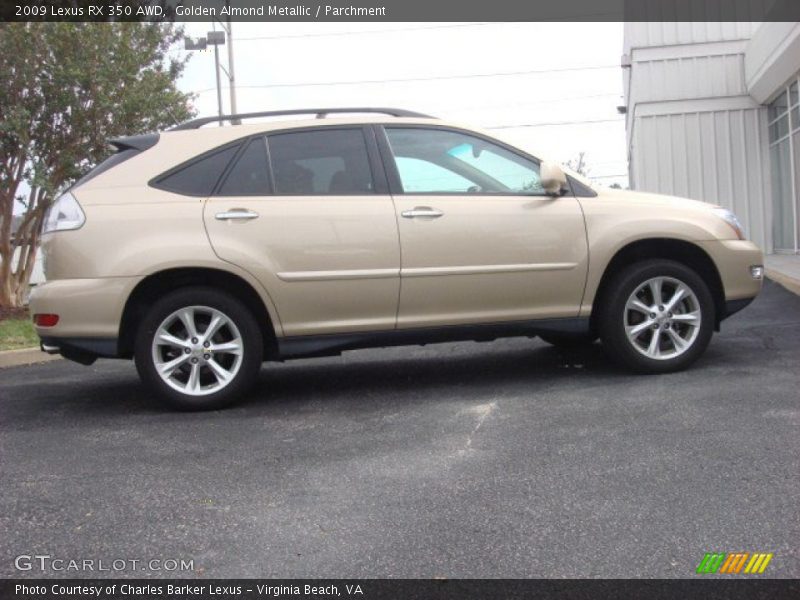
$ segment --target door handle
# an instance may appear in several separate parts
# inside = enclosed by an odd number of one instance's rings
[[[235,209],[227,211],[216,213],[215,218],[218,220],[248,220],[258,218],[259,214],[253,211],[241,209]]]
[[[420,217],[435,218],[439,218],[445,214],[441,211],[434,208],[422,206],[418,206],[413,209],[404,211],[401,212],[401,216],[405,218],[416,218]]]

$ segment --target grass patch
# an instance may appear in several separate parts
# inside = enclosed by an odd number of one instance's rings
[[[33,324],[29,318],[9,318],[0,320],[0,351],[35,347],[39,347],[39,339],[35,331]]]

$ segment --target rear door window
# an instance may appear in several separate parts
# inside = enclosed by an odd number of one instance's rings
[[[226,196],[258,196],[270,194],[270,188],[268,172],[268,164],[265,141],[263,136],[250,141],[245,150],[239,157],[227,176],[217,195]]]
[[[365,137],[362,128],[344,129],[325,129],[275,134],[268,136],[269,157],[274,179],[275,195],[354,195],[373,194],[375,189],[373,177],[369,162]]]

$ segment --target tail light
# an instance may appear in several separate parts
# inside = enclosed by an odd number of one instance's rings
[[[35,314],[33,317],[34,325],[41,327],[53,327],[58,323],[59,319],[59,315],[55,314]]]
[[[55,200],[49,209],[46,217],[43,229],[43,233],[47,233],[57,231],[72,230],[80,228],[85,222],[85,216],[79,204],[75,198],[71,193],[65,193]]]

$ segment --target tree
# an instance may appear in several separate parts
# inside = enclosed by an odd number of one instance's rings
[[[578,156],[574,158],[567,161],[566,166],[575,172],[579,174],[584,176],[588,176],[589,170],[586,164],[585,157],[585,152],[579,152]]]
[[[109,138],[158,130],[193,116],[192,96],[178,91],[175,84],[185,65],[185,60],[167,56],[169,49],[184,36],[182,30],[167,24],[155,23],[8,23],[0,27],[0,71],[4,74],[0,94],[0,307],[21,306],[31,274],[44,217],[51,202],[65,187],[110,154]],[[16,232],[11,232],[15,206],[20,210]]]

